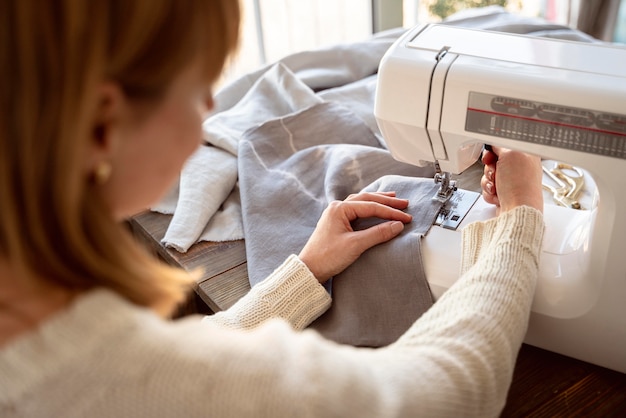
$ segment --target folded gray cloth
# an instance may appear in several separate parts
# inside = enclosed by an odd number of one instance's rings
[[[252,286],[262,280],[290,254],[299,252],[313,231],[320,216],[330,201],[344,199],[350,194],[365,190],[396,190],[399,197],[410,198],[410,211],[416,219],[398,238],[370,250],[348,269],[332,280],[333,307],[313,324],[322,334],[338,342],[367,346],[382,346],[394,341],[418,316],[433,304],[421,264],[419,246],[420,237],[426,233],[441,205],[430,200],[437,188],[432,179],[433,167],[417,167],[396,161],[380,143],[370,128],[348,109],[335,103],[322,103],[288,116],[267,122],[246,132],[239,144],[239,173],[249,278]],[[354,224],[358,228],[374,220],[364,220]]]
[[[263,279],[290,254],[299,252],[312,232],[320,215],[329,202],[363,190],[396,190],[401,197],[409,198],[414,221],[400,236],[390,242],[371,249],[352,266],[328,284],[335,300],[331,309],[311,325],[330,338],[355,345],[378,346],[391,342],[432,303],[420,261],[420,236],[426,233],[439,207],[430,201],[433,167],[417,168],[394,161],[386,149],[372,113],[378,63],[386,50],[405,29],[400,28],[376,36],[367,41],[294,54],[245,76],[223,89],[216,97],[216,113],[205,125],[206,141],[215,147],[211,151],[224,150],[230,160],[237,159],[241,196],[241,207],[251,286]],[[594,40],[581,32],[538,19],[510,14],[500,7],[464,10],[447,19],[444,24],[583,41]],[[181,224],[174,222],[171,228],[174,232],[190,229],[183,237],[185,247],[200,239],[218,240],[241,238],[240,228],[224,228],[235,223],[239,202],[236,186],[222,209],[227,216],[211,215],[219,205],[210,206],[188,198],[194,205],[176,205],[177,190],[167,199],[171,206],[176,206],[177,218],[202,218],[197,221],[190,219]],[[229,184],[225,186],[209,175],[198,176],[215,167],[208,154],[184,172],[195,181],[181,181],[180,196],[191,196],[193,191],[221,203],[225,196],[222,190],[232,190],[237,177],[221,176]],[[192,193],[184,193],[189,184],[193,186]]]
[[[432,305],[433,300],[423,268],[421,256],[421,238],[428,232],[441,206],[440,202],[431,200],[438,187],[431,178],[421,178],[401,176],[385,176],[364,189],[366,191],[396,191],[398,196],[409,199],[410,205],[407,211],[414,219],[397,238],[372,248],[332,281],[333,303],[328,311],[310,326],[330,339],[338,342],[359,346],[377,347],[392,343],[404,333],[416,319]],[[354,222],[353,229],[358,230],[371,226],[381,221],[373,219],[365,219]]]

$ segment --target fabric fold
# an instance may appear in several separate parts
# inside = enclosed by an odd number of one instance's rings
[[[219,148],[211,146],[201,146],[186,163],[182,170],[179,194],[176,209],[162,242],[167,246],[182,252],[186,252],[188,248],[196,242],[212,216],[216,213],[233,189],[237,179],[237,160],[235,156]]]
[[[421,255],[421,240],[431,227],[441,207],[441,203],[432,199],[438,187],[431,179],[392,175],[383,177],[366,187],[363,191],[396,191],[397,195],[409,199],[410,205],[407,210],[413,217],[412,221],[399,236],[390,241],[371,248],[343,272],[332,279],[332,291],[333,303],[327,312],[310,325],[326,337],[338,342],[357,346],[378,347],[394,343],[434,302],[424,270]],[[376,219],[362,219],[353,224],[354,230],[362,230],[382,221]]]
[[[176,206],[167,208],[164,200],[157,207],[161,212],[174,214],[162,242],[165,246],[184,252],[199,240],[224,241],[243,238],[238,190],[235,186],[237,181],[237,155],[238,143],[244,131],[265,121],[297,111],[322,101],[314,92],[294,76],[292,72],[279,62],[265,72],[235,106],[228,110],[216,114],[205,121],[203,125],[203,138],[208,146],[201,146],[187,162],[182,170],[177,199],[173,198],[174,191],[167,197],[170,204],[175,200]]]
[[[294,113],[324,101],[344,104],[372,130],[381,146],[386,147],[373,115],[376,74],[380,60],[391,45],[406,29],[398,28],[377,34],[365,41],[337,45],[293,54],[241,77],[220,90],[215,97],[216,109],[203,125],[204,142],[237,158],[239,141],[244,132],[268,121]],[[223,176],[211,175],[207,171],[221,172],[222,161],[214,165],[217,154],[204,161],[196,155],[182,173],[179,183],[151,210],[171,214],[178,212],[163,243],[184,252],[197,240],[225,241],[244,238],[240,212],[236,213],[238,197],[230,171]],[[509,13],[501,6],[463,10],[445,20],[444,24],[480,29],[590,42],[597,41],[585,34],[562,25],[556,25],[539,18],[530,18]],[[211,180],[211,184],[199,184],[204,176]],[[214,203],[223,197],[222,206]],[[223,194],[224,189],[231,190],[230,194]]]
[[[322,334],[338,342],[366,346],[379,346],[391,343],[423,312],[431,306],[432,301],[420,260],[420,237],[428,231],[441,205],[430,200],[437,188],[432,179],[434,167],[417,167],[399,162],[382,146],[370,128],[349,109],[335,103],[322,103],[288,116],[270,121],[245,133],[239,147],[239,171],[249,279],[252,287],[262,281],[288,256],[302,248],[313,231],[322,212],[331,200],[344,200],[348,195],[362,191],[397,190],[398,196],[411,199],[411,211],[415,220],[400,237],[370,250],[352,266],[331,281],[329,286],[333,296],[333,307],[313,324]],[[364,227],[374,219],[355,222],[355,228]]]

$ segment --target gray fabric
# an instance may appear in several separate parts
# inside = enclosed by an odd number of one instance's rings
[[[291,253],[297,253],[306,242],[328,202],[362,190],[394,190],[411,201],[410,211],[416,219],[398,238],[370,250],[342,274],[331,281],[334,302],[330,310],[311,325],[329,338],[354,345],[379,346],[392,342],[432,303],[420,259],[420,238],[426,231],[439,208],[429,198],[434,190],[432,167],[416,168],[394,161],[386,149],[372,113],[376,80],[377,59],[403,30],[396,30],[367,44],[359,43],[352,47],[301,53],[287,58],[282,62],[322,99],[333,103],[318,104],[294,114],[269,121],[244,133],[239,144],[239,179],[241,188],[242,212],[251,286],[262,280]],[[482,29],[583,41],[595,41],[586,34],[536,18],[528,18],[508,13],[500,6],[462,11],[446,20],[445,24]],[[237,81],[230,90],[245,92],[247,84],[261,76],[266,68]],[[274,100],[287,100],[283,95],[277,95]]]
[[[243,131],[262,122],[291,113],[313,104],[308,100],[321,100],[343,103],[359,116],[376,134],[380,143],[384,144],[372,112],[376,82],[376,71],[380,60],[389,47],[406,30],[399,28],[379,33],[366,41],[331,46],[321,49],[296,53],[243,76],[218,92],[215,97],[216,111],[203,123],[204,141],[213,146],[201,148],[187,163],[182,171],[179,184],[160,202],[151,208],[156,211],[174,215],[163,240],[164,244],[183,252],[197,241],[219,241],[240,239],[244,236],[237,187],[237,144]],[[476,9],[466,9],[448,18],[444,24],[581,41],[595,41],[590,36],[567,27],[553,24],[541,19],[515,15],[498,6]]]
[[[398,162],[382,147],[371,129],[348,109],[335,103],[323,103],[286,117],[270,121],[245,133],[239,145],[239,172],[249,277],[252,286],[262,280],[290,254],[299,252],[313,231],[322,212],[331,200],[344,199],[350,194],[365,190],[397,190],[399,196],[411,199],[411,213],[417,218],[403,233],[401,238],[374,248],[338,277],[330,281],[335,306],[313,325],[330,339],[355,345],[380,346],[394,341],[418,316],[433,304],[420,261],[419,238],[426,233],[440,207],[429,199],[437,189],[432,179],[434,172],[432,166],[421,168]],[[381,177],[391,175],[402,177]]]
[[[400,176],[385,176],[367,187],[365,191],[396,191],[398,196],[409,199],[410,205],[406,212],[413,214],[413,220],[397,238],[370,249],[357,261],[332,281],[333,303],[328,311],[310,326],[330,339],[338,342],[360,346],[376,347],[390,344],[399,338],[421,314],[432,305],[433,301],[423,268],[421,257],[421,238],[428,232],[442,204],[431,199],[437,188],[432,179]],[[376,224],[379,220],[367,219],[354,222],[353,229],[358,230]]]

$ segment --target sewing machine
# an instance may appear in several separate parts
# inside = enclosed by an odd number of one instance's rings
[[[547,171],[554,168],[575,169],[586,179],[578,208],[556,205],[550,197],[545,200],[544,216],[546,227],[540,263],[540,271],[526,343],[626,373],[626,217],[619,215],[626,205],[626,48],[477,30],[441,25],[423,25],[408,31],[390,48],[380,63],[374,113],[389,150],[397,160],[417,165],[435,163],[440,191],[434,198],[445,202],[443,213],[424,239],[423,254],[426,276],[436,299],[458,279],[461,248],[461,231],[467,223],[495,216],[495,209],[475,193],[457,189],[449,173],[460,174],[478,160],[485,143],[541,155]]]

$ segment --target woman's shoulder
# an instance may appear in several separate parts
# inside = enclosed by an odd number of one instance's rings
[[[174,411],[174,404],[186,399],[191,406],[201,387],[206,392],[218,380],[229,359],[234,363],[240,354],[234,341],[241,340],[241,350],[246,346],[241,339],[227,339],[222,333],[234,333],[235,331],[202,324],[200,315],[172,321],[161,317],[149,309],[137,306],[111,290],[93,290],[79,297],[66,309],[43,323],[35,330],[0,348],[0,386],[7,390],[0,394],[0,410],[14,404],[34,411],[46,411],[45,415],[81,416],[84,412],[129,407],[158,412]]]

